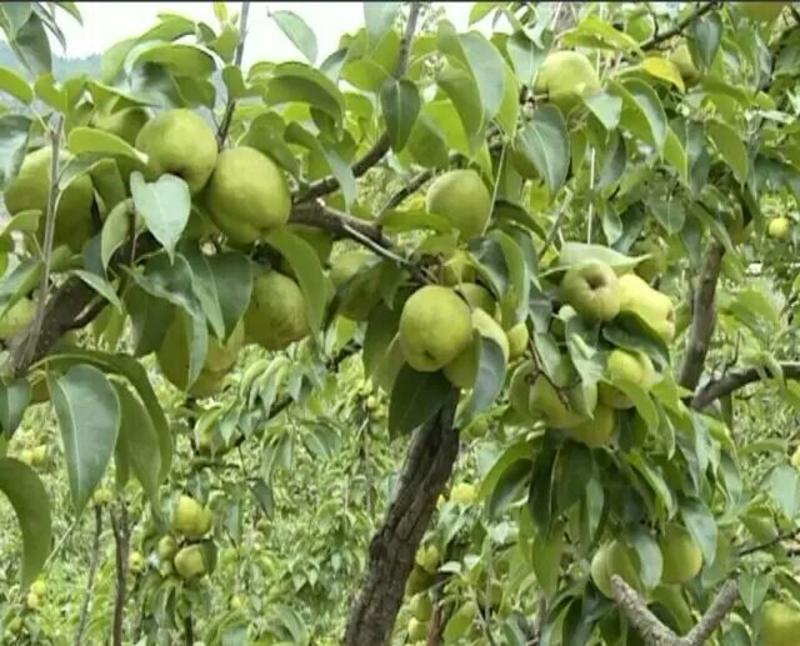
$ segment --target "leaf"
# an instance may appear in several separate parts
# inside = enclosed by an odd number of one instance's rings
[[[306,311],[309,325],[316,334],[320,331],[325,313],[325,306],[327,302],[324,276],[317,252],[307,241],[293,233],[286,226],[273,231],[265,238],[265,242],[276,249],[288,262],[294,273],[305,298]]]
[[[542,47],[532,40],[522,31],[516,31],[507,41],[506,48],[518,81],[524,85],[533,85],[538,72],[548,53],[553,39],[550,32],[546,32],[547,37]]]
[[[188,222],[191,209],[191,198],[188,186],[183,179],[169,174],[163,175],[154,183],[145,182],[141,173],[137,171],[131,175],[131,192],[137,213],[141,215],[148,229],[166,250],[170,258],[173,259],[175,247]]]
[[[549,188],[551,195],[556,193],[563,185],[566,180],[570,159],[570,143],[565,121],[560,111],[554,105],[544,105],[536,110],[531,119],[518,133],[514,146],[534,166]]]
[[[186,43],[166,43],[154,41],[150,41],[134,47],[126,64],[129,74],[134,65],[148,63],[157,63],[163,66],[176,75],[188,77],[209,77],[216,69],[216,64],[214,58],[209,51],[202,47]]]
[[[111,284],[101,276],[85,270],[76,269],[71,272],[80,278],[84,282],[107,300],[119,311],[122,312],[124,308],[116,292]]]
[[[0,116],[0,189],[5,189],[9,183],[17,174],[26,154],[32,122],[29,118],[19,115],[8,114]]]
[[[768,492],[771,497],[785,514],[787,518],[792,519],[800,512],[800,470],[786,464],[782,464],[774,468],[769,475],[768,482]]]
[[[271,111],[258,115],[250,124],[247,133],[242,143],[255,148],[270,157],[277,163],[295,176],[299,175],[300,171],[298,162],[284,137],[286,125],[280,115]]]
[[[677,199],[668,199],[656,198],[658,199],[647,200],[646,204],[650,209],[657,220],[668,234],[674,234],[680,232],[683,228],[686,217],[686,213],[683,203]]]
[[[308,26],[302,18],[292,11],[284,10],[270,12],[269,16],[276,22],[279,27],[287,37],[308,60],[312,65],[316,62],[318,51],[317,39],[314,33]]]
[[[502,390],[505,381],[506,371],[506,362],[501,348],[494,340],[481,336],[478,369],[466,413],[469,417],[473,417],[488,408],[497,398]]]
[[[669,164],[673,166],[678,173],[678,177],[683,183],[688,185],[688,168],[689,166],[687,154],[680,140],[672,128],[668,128],[663,151],[663,157]]]
[[[34,581],[41,571],[49,555],[52,539],[52,531],[50,503],[47,493],[40,479],[30,467],[12,458],[0,458],[0,489],[10,501],[18,519],[23,539],[23,562],[21,576],[21,586],[25,589]]]
[[[127,203],[121,203],[112,209],[105,219],[101,232],[100,252],[103,269],[107,270],[113,255],[129,238],[133,215],[130,211]]]
[[[598,261],[607,264],[613,268],[617,274],[621,275],[634,268],[644,257],[630,257],[605,246],[575,242],[567,242],[562,247],[558,259],[558,267],[565,268],[591,261]]]
[[[715,561],[717,550],[717,542],[718,530],[713,516],[705,503],[698,499],[687,499],[681,506],[681,515],[687,528],[699,545],[706,563],[710,564]]]
[[[555,595],[558,588],[558,583],[561,571],[561,564],[565,543],[563,533],[554,532],[550,535],[539,531],[535,537],[531,553],[532,565],[537,581],[546,595],[551,598]]]
[[[159,508],[158,488],[161,469],[161,454],[157,433],[147,409],[138,398],[123,384],[115,382],[113,385],[116,391],[120,409],[120,423],[118,444],[124,447],[124,452],[135,476],[140,483],[154,510]]]
[[[707,131],[711,139],[724,160],[733,171],[740,184],[744,185],[747,179],[749,170],[749,161],[747,149],[736,131],[726,124],[719,121],[710,121],[707,125]]]
[[[658,430],[659,422],[658,412],[654,403],[648,393],[638,384],[634,382],[623,380],[618,381],[614,381],[613,385],[620,390],[629,398],[634,402],[637,412],[645,422],[650,432],[654,432]]]
[[[505,92],[505,64],[502,57],[495,46],[485,37],[477,31],[472,31],[457,36],[467,64],[476,82],[481,100],[484,114],[483,121],[485,125],[498,114]]]
[[[606,130],[613,130],[619,125],[622,115],[623,101],[621,97],[609,93],[605,91],[601,91],[582,98],[583,102],[598,119]]]
[[[246,311],[252,294],[253,276],[252,264],[247,257],[238,252],[231,251],[217,254],[206,258],[216,283],[216,287],[224,324],[226,336],[230,335]]]
[[[622,120],[622,124],[630,129],[636,136],[653,146],[660,153],[666,140],[667,126],[666,115],[660,99],[652,87],[643,81],[636,79],[632,79],[620,84],[615,82],[610,85],[622,97],[624,105]]]
[[[114,389],[104,374],[92,365],[80,364],[72,367],[61,377],[50,379],[49,388],[61,431],[73,504],[77,514],[81,513],[97,485],[101,481],[114,450],[120,425],[120,404]]]
[[[393,2],[370,2],[363,2],[366,31],[371,49],[375,49],[386,33],[392,29],[396,18],[400,11],[401,3]]]
[[[323,111],[332,117],[338,125],[342,122],[344,111],[344,99],[335,84],[321,72],[303,63],[295,62],[289,62],[277,65],[272,72],[272,76],[268,83],[264,98],[268,104],[273,105],[295,102],[305,103]]]
[[[646,589],[650,590],[657,586],[661,580],[663,564],[662,552],[652,535],[640,527],[636,527],[630,536],[630,542],[637,554],[640,566],[638,569],[639,576]]]
[[[21,422],[25,411],[31,399],[31,387],[28,381],[23,378],[18,378],[9,383],[0,385],[0,432],[6,436],[6,439],[11,437]]]
[[[13,70],[4,66],[0,66],[0,90],[6,92],[20,101],[25,104],[30,104],[33,100],[34,96],[33,91],[27,81]]]
[[[452,389],[450,383],[440,371],[421,373],[416,371],[405,363],[399,371],[395,380],[390,399],[388,425],[390,434],[394,436],[409,433],[427,421],[439,411],[443,402]]]
[[[399,152],[404,148],[412,131],[421,107],[421,101],[416,85],[410,81],[403,79],[401,80],[387,80],[382,89],[380,95],[381,108],[393,150]]]
[[[220,339],[226,339],[228,335],[224,324],[218,292],[218,286],[208,261],[210,257],[205,255],[202,250],[191,242],[181,246],[180,253],[190,265],[192,276],[192,288],[197,299],[215,336]]]
[[[760,607],[764,600],[772,582],[772,577],[768,574],[752,574],[748,572],[742,572],[738,581],[738,585],[739,595],[748,613],[752,614]]]
[[[52,60],[50,47],[46,31],[40,18],[36,13],[31,13],[25,23],[18,28],[13,38],[9,39],[9,43],[17,56],[27,69],[31,71],[34,76],[52,71]]]
[[[68,147],[72,153],[77,155],[85,153],[98,153],[122,156],[138,160],[147,164],[147,156],[137,150],[124,140],[117,136],[99,129],[81,126],[71,129],[68,138]]]
[[[685,86],[679,70],[673,62],[667,59],[656,56],[649,56],[644,59],[640,65],[641,69],[654,77],[668,82],[676,86],[681,92],[685,92]]]
[[[721,42],[723,29],[722,21],[717,12],[712,11],[692,21],[689,31],[692,37],[688,42],[693,59],[699,63],[702,68],[707,69],[711,67],[715,58]]]

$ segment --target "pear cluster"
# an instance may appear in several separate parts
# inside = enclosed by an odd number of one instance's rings
[[[157,545],[156,552],[164,574],[174,572],[184,580],[193,580],[201,577],[210,571],[209,540],[201,540],[210,532],[213,522],[213,514],[209,509],[190,496],[181,495],[173,511],[171,527],[171,532],[162,536]]]

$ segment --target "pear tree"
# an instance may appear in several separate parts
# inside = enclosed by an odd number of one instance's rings
[[[56,75],[51,44],[65,39],[60,25],[82,19],[74,3],[19,2],[0,5],[0,25],[18,63],[0,67],[0,188],[7,213],[0,232],[0,485],[19,521],[14,606],[2,628],[22,640],[47,597],[37,579],[60,554],[53,518],[67,515],[76,526],[94,508],[97,544],[107,515],[115,548],[113,616],[107,619],[110,643],[344,643],[350,646],[397,644],[800,644],[800,470],[797,432],[781,435],[762,420],[800,403],[797,312],[800,179],[800,10],[788,2],[712,3],[475,3],[463,30],[424,2],[363,3],[364,22],[321,61],[316,36],[299,15],[284,8],[214,3],[215,23],[163,12],[150,29],[109,47],[96,74]],[[397,459],[383,499],[329,497],[289,551],[347,536],[355,525],[365,536],[359,556],[327,562],[345,587],[321,596],[317,571],[288,571],[262,547],[245,551],[242,526],[250,520],[262,535],[281,530],[275,495],[303,497],[320,482],[280,493],[279,470],[292,471],[300,437],[320,476],[342,442],[360,442],[340,474],[345,491],[389,473],[359,472],[369,440]],[[21,430],[43,408],[55,418],[68,496],[50,496],[38,471],[48,460],[47,444],[16,449]],[[249,29],[269,20],[297,47],[292,61],[243,64]],[[250,597],[232,596],[224,613],[209,611],[215,583],[240,564]],[[85,643],[96,559],[76,626],[75,643]],[[338,621],[319,621],[323,602],[336,609]]]

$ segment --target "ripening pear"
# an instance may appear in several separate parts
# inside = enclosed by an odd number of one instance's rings
[[[442,368],[455,359],[472,341],[472,319],[469,307],[451,288],[434,285],[427,285],[414,292],[405,303],[401,313],[399,325],[399,336],[400,346],[406,361],[411,367],[420,372],[433,372]]]
[[[432,574],[436,572],[439,566],[441,554],[435,545],[427,545],[429,546],[420,547],[415,556],[415,563],[426,572]]]
[[[525,320],[513,326],[506,331],[509,347],[509,356],[510,360],[516,359],[524,354],[527,349],[529,340],[529,332]]]
[[[426,639],[428,634],[428,622],[422,621],[413,616],[409,621],[407,627],[408,639],[411,644],[422,641]]]
[[[480,356],[480,348],[473,342],[468,345],[456,358],[444,367],[444,373],[451,383],[463,389],[470,389],[474,384],[478,371]],[[472,325],[481,337],[491,340],[499,347],[504,359],[504,363],[508,364],[509,354],[508,338],[500,325],[488,314],[483,309],[477,308],[472,311]]]
[[[162,112],[147,122],[138,133],[135,148],[148,155],[148,163],[144,173],[146,178],[152,181],[164,174],[170,174],[182,178],[187,184],[191,195],[199,193],[209,180],[217,159],[218,147],[214,133],[204,119],[190,109],[180,108]]]
[[[50,146],[46,146],[26,155],[18,174],[7,186],[3,195],[8,212],[13,216],[25,210],[37,210],[41,212],[37,234],[40,244],[44,239],[45,225],[49,196],[51,170],[52,150]],[[94,195],[92,183],[88,175],[82,175],[70,183],[61,195],[56,214],[54,237],[54,248],[65,244],[75,253],[80,252],[85,241],[92,235],[94,228],[92,209]],[[62,165],[73,157],[64,150],[60,155]]]
[[[247,338],[269,350],[279,350],[307,336],[310,332],[307,320],[305,297],[297,283],[293,279],[273,270],[262,273],[255,279],[250,303],[244,317]]]
[[[594,417],[581,423],[568,431],[569,436],[573,439],[584,444],[590,448],[594,448],[605,445],[613,435],[616,429],[616,413],[614,409],[608,406],[602,404],[598,404],[594,412]]]
[[[658,381],[658,375],[649,356],[639,351],[633,351],[617,348],[608,355],[606,363],[606,375],[609,381],[626,381],[635,383],[647,392]],[[630,398],[617,388],[607,383],[601,383],[599,387],[600,400],[608,406],[618,409],[632,408],[635,404]]]
[[[42,579],[38,579],[32,583],[29,590],[40,597],[44,597],[47,591],[47,586],[46,582]]]
[[[423,592],[432,586],[436,579],[435,574],[428,572],[419,565],[415,565],[412,570],[406,582],[406,593],[409,595],[414,595]]]
[[[670,298],[666,295],[653,288],[639,276],[633,273],[629,273],[619,277],[620,297],[620,313],[629,312],[635,314],[640,318],[668,344],[675,336],[675,315],[674,306]]]
[[[678,525],[672,524],[667,529],[660,543],[663,559],[662,582],[669,584],[683,584],[694,578],[702,570],[703,557],[699,546],[688,530]]]
[[[359,249],[342,252],[334,258],[331,263],[330,278],[340,295],[338,313],[346,318],[356,321],[366,320],[372,310],[381,299],[380,280],[380,272],[369,268],[374,264],[375,255],[365,250]]]
[[[784,216],[780,216],[772,219],[769,222],[767,230],[768,236],[774,239],[781,240],[786,240],[790,238],[792,221],[788,218]]]
[[[211,511],[189,496],[182,495],[179,500],[174,510],[172,522],[172,530],[178,534],[194,539],[200,538],[210,531],[213,521],[213,517]]]
[[[477,497],[477,492],[475,486],[469,483],[458,483],[452,489],[450,495],[450,500],[460,505],[470,505],[474,503]]]
[[[467,240],[483,233],[490,217],[492,206],[492,197],[478,173],[468,169],[461,169],[447,172],[436,179],[428,190],[426,198],[427,212],[446,217],[460,233],[462,239]]]
[[[627,547],[618,540],[613,540],[600,547],[593,557],[591,564],[591,578],[602,594],[611,599],[615,599],[611,576],[618,575],[628,584],[635,589],[641,588],[638,571]]]
[[[760,646],[797,646],[800,634],[800,609],[774,600],[769,600],[762,605],[761,615]]]
[[[422,593],[414,595],[411,600],[409,606],[410,611],[413,617],[423,622],[427,621],[431,618],[433,611],[433,604],[430,596],[426,593]]]
[[[243,145],[220,153],[206,190],[205,200],[214,222],[234,243],[249,244],[263,238],[271,231],[285,224],[288,220],[291,209],[291,197],[285,177],[279,167],[268,157],[256,149]]]
[[[548,55],[538,73],[534,88],[536,93],[546,93],[550,101],[557,105],[565,115],[580,103],[581,97],[590,95],[600,90],[600,81],[594,66],[587,57],[580,53],[572,51],[556,51]]]
[[[26,599],[26,605],[29,610],[36,610],[40,605],[40,597],[32,591],[27,594]]]
[[[142,554],[135,550],[129,554],[128,561],[128,566],[129,570],[133,573],[141,573],[144,569],[145,564],[145,560]]]
[[[113,111],[106,110],[96,113],[91,120],[91,126],[117,136],[131,145],[135,145],[137,136],[150,117],[146,109],[140,106],[132,106]]]
[[[185,580],[197,578],[205,574],[208,570],[205,559],[205,555],[203,546],[198,544],[194,544],[181,548],[176,554],[173,561],[176,572]]]
[[[161,561],[171,561],[177,552],[178,550],[178,544],[174,537],[168,534],[160,538],[157,548],[157,552],[158,556]]]
[[[465,251],[461,250],[457,250],[453,254],[442,266],[442,283],[447,286],[453,286],[461,283],[474,281],[476,276],[476,272],[469,254]]]
[[[561,296],[563,301],[574,308],[581,317],[592,320],[609,321],[619,313],[621,297],[619,281],[615,272],[608,264],[597,261],[592,261],[571,267],[566,271],[560,286]]]

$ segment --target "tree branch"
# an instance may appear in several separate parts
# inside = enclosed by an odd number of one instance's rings
[[[95,505],[95,525],[92,549],[92,554],[88,576],[87,586],[81,607],[80,616],[74,642],[75,646],[80,646],[83,642],[83,634],[85,630],[88,618],[88,611],[92,596],[97,568],[99,563],[100,555],[100,540],[102,529],[102,517],[103,509],[101,505]]]
[[[127,508],[122,500],[119,506],[119,518],[110,510],[111,523],[116,545],[116,590],[113,626],[113,646],[122,646],[123,642],[124,611],[126,599],[129,550],[129,529]]]
[[[249,0],[245,0],[242,2],[239,26],[239,40],[235,51],[233,64],[237,67],[241,68],[246,37],[250,3]],[[227,101],[226,109],[217,134],[218,147],[222,149],[226,140],[231,124],[237,100],[229,95]]]
[[[436,506],[436,501],[449,478],[458,453],[458,430],[452,426],[459,392],[453,389],[438,413],[414,434],[394,497],[383,524],[373,538],[370,546],[366,573],[357,597],[353,603],[344,641],[347,646],[382,646],[388,643],[403,598],[406,581],[413,567],[416,552]]]
[[[763,378],[765,373],[770,377],[779,377],[766,367],[761,370],[754,367],[729,372],[721,378],[709,381],[696,392],[692,400],[692,407],[698,410],[702,410],[716,400],[729,394],[751,383],[757,382]],[[780,364],[785,379],[800,380],[800,362],[786,362]]]
[[[734,605],[738,597],[738,586],[734,580],[729,579],[723,585],[701,619],[689,633],[684,640],[686,646],[702,646],[711,636]]]
[[[401,41],[397,64],[394,73],[396,79],[402,78],[406,73],[410,56],[411,46],[421,7],[421,2],[415,0],[411,5],[405,31]],[[365,154],[353,164],[352,169],[353,174],[357,179],[363,175],[380,161],[390,149],[390,140],[387,132],[383,132],[379,138]],[[339,181],[333,176],[328,176],[311,184],[306,191],[296,198],[296,203],[309,201],[336,191],[339,187]]]
[[[678,380],[681,386],[694,391],[702,375],[706,356],[708,352],[716,321],[716,312],[715,295],[725,249],[718,241],[712,240],[706,254],[706,262],[699,278],[693,301],[691,325],[685,353]]]
[[[717,3],[716,0],[712,0],[698,6],[694,12],[679,22],[672,28],[660,34],[656,34],[650,39],[641,45],[641,50],[647,50],[652,49],[661,43],[683,33],[684,30],[696,19],[711,11]]]
[[[737,552],[737,556],[740,557],[746,556],[757,552],[769,549],[785,541],[797,539],[800,535],[800,530],[793,530],[778,535],[774,538],[766,542],[746,547]]]

